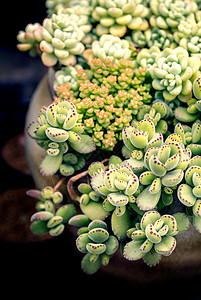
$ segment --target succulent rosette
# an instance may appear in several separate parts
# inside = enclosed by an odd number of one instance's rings
[[[123,58],[128,60],[131,56],[131,51],[129,48],[129,43],[126,39],[121,39],[110,34],[105,34],[100,37],[99,41],[94,41],[92,45],[92,52],[94,57],[100,58],[104,60],[104,59],[108,58],[119,59]]]
[[[142,217],[140,224],[138,222],[135,228],[129,229],[127,235],[133,240],[127,243],[124,249],[124,256],[129,260],[135,261],[141,258],[150,266],[155,265],[160,261],[162,255],[167,256],[171,255],[174,250],[176,246],[176,240],[174,236],[178,233],[177,222],[173,215],[163,215],[161,216],[159,212],[155,211],[147,211]]]
[[[81,266],[84,272],[88,274],[92,274],[96,272],[102,265],[104,266],[108,265],[110,259],[113,254],[117,251],[119,244],[117,239],[114,235],[109,235],[109,233],[107,225],[104,221],[100,220],[93,220],[89,225],[79,229],[78,232],[79,236],[76,240],[76,245],[79,251],[86,254],[81,261]],[[69,222],[72,224],[76,221],[72,218]]]
[[[136,60],[139,65],[140,66],[146,69],[147,75],[151,74],[150,73],[150,70],[151,68],[155,63],[156,58],[160,55],[161,51],[158,46],[153,46],[150,48],[143,48],[137,55],[137,56]]]
[[[100,1],[100,0],[94,1],[94,9],[92,13],[92,18],[100,23],[97,25],[96,30],[97,35],[101,36],[103,34],[107,34],[109,33],[115,36],[121,37],[125,35],[128,29],[134,30],[138,29],[143,30],[147,29],[149,25],[146,19],[149,13],[149,8],[144,5],[142,0],[131,0],[133,1],[125,0],[121,1],[115,0],[109,0],[111,1],[106,0]]]
[[[43,23],[43,27],[41,31],[42,39],[40,43],[40,48],[42,52],[41,58],[45,66],[54,66],[58,62],[63,65],[76,64],[76,59],[75,55],[79,55],[83,52],[85,48],[81,40],[84,38],[85,34],[84,32],[73,19],[72,15],[64,14],[60,14],[58,15],[54,14],[49,18],[44,19]]]
[[[166,101],[174,100],[177,96],[181,95],[185,96],[189,94],[192,90],[192,86],[191,77],[199,71],[200,61],[198,57],[189,57],[187,50],[181,47],[178,47],[174,49],[168,48],[164,49],[156,58],[155,63],[151,66],[150,71],[151,76],[153,80],[152,85],[154,89],[163,91],[163,96]]]
[[[65,225],[76,213],[74,205],[68,204],[60,205],[63,200],[63,195],[60,191],[55,191],[52,187],[48,186],[44,188],[43,187],[42,191],[38,190],[29,190],[26,194],[39,200],[36,206],[38,211],[31,216],[31,224],[30,228],[33,234],[37,235],[41,235],[47,233],[51,236],[56,236],[60,235],[63,231],[65,227]]]
[[[183,20],[189,16],[192,13],[196,12],[197,8],[197,6],[196,2],[188,0],[180,1],[182,0],[170,0],[166,1],[160,0],[151,0],[150,3],[150,8],[153,14],[150,18],[150,23],[153,27],[155,26],[164,29],[175,28],[179,25],[181,20]]]
[[[197,21],[195,15],[194,17],[194,14],[187,18],[188,19],[183,20],[179,23],[177,31],[174,32],[174,38],[177,43],[191,54],[191,56],[200,56],[201,32],[201,21]]]
[[[201,156],[197,156],[199,155],[193,157],[190,161],[189,166],[185,173],[185,183],[182,183],[178,188],[177,195],[182,204],[191,209],[190,214],[192,217],[193,224],[198,231],[201,232]]]
[[[74,104],[68,100],[62,100],[57,103],[53,103],[47,107],[43,107],[40,112],[37,121],[33,122],[28,126],[27,131],[30,137],[36,140],[39,145],[46,150],[46,155],[41,165],[41,172],[45,175],[53,175],[59,170],[65,177],[73,174],[75,169],[79,169],[82,168],[85,162],[80,154],[89,153],[95,149],[95,145],[92,139],[88,135],[84,134],[84,125],[77,122],[78,115]],[[69,148],[72,149],[73,153],[69,153]]]

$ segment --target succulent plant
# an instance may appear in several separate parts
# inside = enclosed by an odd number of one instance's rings
[[[78,91],[79,85],[77,81],[77,70],[83,68],[79,65],[74,65],[76,66],[69,66],[63,67],[59,70],[55,72],[55,78],[53,86],[55,91],[57,91],[57,87],[64,84],[68,82],[70,84],[71,88],[75,93]]]
[[[143,48],[137,55],[136,60],[139,66],[145,68],[148,75],[150,74],[150,70],[152,66],[153,65],[154,65],[156,58],[157,57],[159,56],[161,52],[159,48],[156,46],[152,46],[152,47],[148,49],[149,48]]]
[[[177,193],[178,198],[181,202],[184,205],[188,208],[187,213],[190,214],[192,223],[196,229],[197,230],[201,233],[201,198],[200,188],[201,186],[201,156],[196,155],[190,160],[189,167],[186,171],[185,174],[185,183],[182,183],[179,187]]]
[[[132,39],[135,45],[137,45],[142,48],[146,47],[147,45],[150,49],[152,46],[156,46],[161,50],[162,50],[168,47],[170,48],[174,48],[176,47],[176,43],[174,41],[173,35],[170,31],[158,28],[159,27],[155,27],[153,28],[148,28],[147,30],[143,31],[137,30],[132,32]]]
[[[143,30],[147,29],[149,25],[146,19],[149,13],[149,8],[144,5],[142,0],[131,0],[133,1],[125,0],[121,1],[115,0],[107,1],[109,0],[95,0],[94,3],[94,9],[92,13],[92,16],[94,20],[99,22],[96,28],[96,34],[99,36],[110,33],[112,35],[121,37],[125,35],[128,29],[134,30],[138,29]]]
[[[143,216],[140,223],[137,223],[135,228],[129,229],[127,235],[133,240],[130,242],[128,242],[124,248],[124,257],[129,260],[133,260],[134,261],[143,258],[144,262],[151,266],[156,265],[161,259],[162,255],[167,256],[171,255],[174,250],[176,246],[176,240],[174,236],[178,233],[177,224],[176,219],[171,215],[163,215],[161,216],[159,212],[155,211],[146,211]]]
[[[173,133],[172,137],[169,136],[165,142],[161,147],[152,147],[147,150],[144,156],[144,163],[146,167],[146,171],[142,172],[139,178],[140,183],[147,186],[139,195],[136,200],[138,207],[142,210],[147,210],[154,209],[158,203],[162,194],[162,201],[164,205],[170,205],[173,200],[173,194],[172,196],[174,190],[182,180],[184,176],[184,171],[187,167],[190,160],[191,155],[191,151],[188,149],[183,149],[182,144],[178,143],[179,135],[174,135]]]
[[[167,132],[168,128],[168,124],[166,120],[171,116],[172,112],[171,110],[166,103],[161,101],[157,101],[150,105],[148,105],[146,104],[140,107],[137,116],[137,120],[140,121],[144,119],[149,120],[150,120],[154,123],[156,132],[159,132],[164,135]]]
[[[182,47],[188,51],[192,56],[200,56],[200,52],[201,32],[201,21],[197,21],[194,15],[194,14],[187,18],[188,19],[183,20],[179,23],[177,31],[174,32],[174,38],[177,43]]]
[[[48,15],[50,16],[54,13],[57,13],[58,9],[62,7],[62,8],[69,4],[71,0],[46,0],[46,4],[45,2],[46,6]]]
[[[200,61],[198,57],[189,57],[187,50],[181,47],[178,47],[174,49],[168,48],[164,49],[156,58],[155,62],[150,69],[150,73],[153,80],[152,85],[154,89],[163,91],[163,96],[165,100],[170,101],[176,98],[180,94],[185,96],[189,94],[192,90],[192,86],[191,77],[199,71]]]
[[[38,144],[46,150],[46,155],[41,165],[41,172],[45,175],[54,175],[59,169],[62,175],[67,176],[72,175],[74,171],[82,168],[85,162],[79,153],[84,154],[92,152],[95,148],[95,145],[92,139],[88,135],[84,134],[84,125],[77,122],[78,115],[74,104],[68,100],[63,100],[56,103],[51,104],[47,107],[43,107],[40,112],[37,121],[36,121],[28,125],[27,131],[30,137],[36,140]],[[73,153],[68,152],[70,148]]]
[[[42,27],[39,23],[36,23],[32,24],[28,24],[25,29],[25,31],[20,31],[17,36],[17,41],[18,39],[19,44],[17,44],[17,48],[21,51],[29,51],[30,55],[32,56],[36,56],[38,53],[39,49],[39,45],[42,39],[41,33],[41,29]]]
[[[92,274],[98,271],[102,264],[104,266],[108,265],[110,259],[113,254],[117,251],[119,244],[117,239],[114,235],[109,235],[107,225],[104,221],[100,220],[93,220],[87,227],[81,228],[78,231],[79,236],[76,240],[76,245],[79,251],[83,253],[86,253],[82,260],[81,265],[83,271],[88,274]],[[71,219],[69,222],[72,223]]]
[[[186,18],[192,13],[196,12],[197,8],[197,6],[196,2],[188,0],[180,1],[182,0],[170,0],[166,1],[160,0],[151,0],[150,3],[150,8],[153,14],[149,19],[151,26],[156,27],[163,28],[161,29],[177,28],[180,23],[180,21],[185,19]]]
[[[86,73],[88,72],[80,69],[77,73],[77,81],[79,84],[79,89],[78,94],[72,93],[70,85],[65,85],[57,87],[59,99],[70,99],[76,106],[78,114],[78,120],[84,124],[86,132],[92,135],[97,147],[107,150],[112,151],[118,140],[122,140],[121,136],[122,128],[129,125],[141,106],[145,103],[149,103],[152,98],[150,93],[151,85],[145,82],[146,78],[146,73],[142,67],[134,68],[134,63],[130,60],[120,59],[115,61],[112,59],[101,60],[99,57],[91,61],[91,73]]]
[[[61,14],[58,15],[54,14],[49,18],[44,19],[43,23],[43,27],[41,33],[42,37],[42,41],[40,43],[40,48],[42,52],[41,58],[45,66],[53,66],[59,61],[62,65],[66,65],[75,64],[76,60],[75,55],[81,54],[84,50],[84,44],[80,41],[84,38],[85,34],[84,32],[73,19],[75,15]]]
[[[92,52],[94,56],[95,57],[100,58],[103,60],[107,58],[119,59],[123,58],[128,60],[131,56],[131,51],[129,48],[129,43],[128,41],[124,39],[120,39],[119,37],[114,36],[110,34],[105,34],[100,37],[99,41],[94,41],[92,45]]]
[[[43,187],[42,191],[36,190],[30,190],[26,193],[30,196],[39,200],[36,206],[38,211],[31,216],[31,229],[32,233],[36,235],[40,235],[44,234],[48,232],[52,236],[56,236],[60,235],[63,231],[65,227],[65,225],[76,213],[74,205],[70,204],[60,205],[63,200],[63,195],[60,191],[55,191],[52,187],[48,186],[44,188]]]

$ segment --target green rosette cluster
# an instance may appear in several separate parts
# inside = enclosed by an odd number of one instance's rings
[[[57,87],[66,83],[69,83],[71,88],[75,93],[78,91],[79,85],[77,81],[77,70],[81,69],[83,68],[79,65],[74,65],[76,66],[69,66],[63,67],[59,70],[55,72],[55,78],[53,86],[55,91],[57,91]]]
[[[143,106],[143,104],[151,102],[152,97],[150,92],[151,88],[151,84],[146,82],[146,73],[144,68],[140,67],[136,67],[132,60],[122,59],[115,60],[108,58],[104,60],[100,58],[94,58],[91,63],[91,67],[90,71],[81,69],[77,71],[77,82],[79,85],[78,90],[75,92],[73,87],[69,84],[63,85],[57,88],[59,99],[69,99],[75,104],[78,114],[78,121],[84,124],[86,132],[91,135],[97,147],[105,150],[112,151],[118,140],[122,140],[122,130],[124,126],[128,126],[138,113],[139,108]]]
[[[108,34],[103,34],[98,41],[94,41],[92,45],[92,52],[94,57],[100,58],[103,60],[107,58],[119,59],[123,58],[128,60],[131,56],[131,51],[129,48],[129,43],[128,41],[124,39],[119,39],[121,38]]]
[[[85,134],[84,133],[84,125],[80,123],[77,123],[78,115],[74,104],[68,100],[62,100],[57,103],[53,103],[47,107],[43,107],[40,112],[37,121],[33,122],[28,126],[27,131],[30,137],[36,140],[39,146],[40,146],[46,150],[46,155],[41,164],[41,173],[44,175],[53,175],[58,171],[65,176],[69,176],[73,174],[75,170],[79,170],[84,166],[85,162],[83,154],[89,153],[95,150],[95,145],[91,137]]]
[[[73,0],[46,0],[45,4],[46,6],[48,15],[50,16],[54,13],[58,13],[57,12],[59,8],[63,8],[71,2]]]
[[[176,241],[175,236],[178,232],[176,219],[171,215],[163,215],[161,216],[159,212],[155,211],[147,211],[142,217],[141,222],[137,223],[135,227],[128,230],[127,235],[133,240],[127,243],[124,249],[124,256],[129,260],[135,261],[141,258],[149,265],[152,266],[156,265],[160,260],[162,256],[167,256],[171,255],[174,250],[176,246]]]
[[[161,51],[157,46],[153,46],[150,48],[144,48],[137,54],[136,61],[138,65],[144,68],[145,68],[147,76],[148,75],[150,75],[150,71],[151,67],[155,64],[156,58],[160,55]]]
[[[107,225],[104,221],[100,220],[94,220],[87,226],[83,227],[78,230],[78,238],[76,239],[76,243],[77,249],[82,253],[86,253],[82,260],[81,265],[84,272],[88,274],[92,274],[96,272],[102,265],[104,266],[108,265],[109,261],[113,254],[117,251],[119,244],[117,239],[114,235],[110,235],[108,230]],[[71,224],[76,224],[77,218],[73,218],[68,222]],[[81,223],[79,220],[79,224],[83,223],[83,218],[81,218]]]
[[[193,157],[190,161],[189,166],[185,173],[185,183],[182,183],[178,188],[177,195],[182,204],[187,207],[187,214],[189,214],[193,224],[197,230],[201,233],[201,156],[197,156],[199,155]]]
[[[180,23],[180,21],[185,19],[186,18],[192,13],[196,12],[197,8],[197,6],[196,2],[188,0],[170,0],[166,1],[160,0],[151,0],[150,3],[150,7],[153,15],[149,19],[151,26],[160,28],[165,29],[173,28],[173,29],[177,28]]]
[[[140,46],[140,48],[142,48],[146,47],[151,48],[152,46],[156,46],[160,49],[162,50],[168,47],[169,48],[175,48],[176,44],[174,40],[173,34],[168,30],[166,30],[156,27],[152,27],[154,28],[148,28],[148,29],[144,31],[136,30],[132,32],[132,39],[134,43],[135,44]]]
[[[110,33],[112,35],[121,37],[125,35],[128,29],[134,30],[138,29],[143,30],[147,29],[149,25],[146,19],[149,13],[149,8],[143,4],[143,0],[131,0],[133,1],[125,0],[121,1],[115,0],[95,0],[94,3],[94,9],[92,13],[93,19],[100,23],[96,27],[96,34],[99,36]]]
[[[41,58],[44,65],[49,66],[47,67],[53,66],[58,62],[63,65],[76,64],[76,59],[75,55],[79,55],[83,52],[85,48],[81,40],[84,38],[85,34],[84,32],[73,19],[74,15],[62,14],[57,15],[53,14],[50,18],[46,18],[43,22],[43,27],[41,31],[42,39],[40,43],[40,48],[42,52]]]
[[[57,236],[61,234],[65,229],[65,225],[76,213],[74,205],[68,204],[60,205],[63,200],[63,194],[59,191],[54,191],[53,187],[48,186],[41,191],[37,190],[29,190],[26,194],[39,200],[36,206],[37,212],[31,216],[31,224],[30,228],[33,234],[38,235],[42,235],[48,232],[50,236]]]
[[[175,99],[179,95],[185,96],[192,92],[192,84],[191,80],[192,76],[198,72],[200,65],[200,59],[197,57],[189,57],[187,50],[181,47],[178,47],[174,49],[168,48],[164,49],[156,58],[155,62],[150,69],[150,73],[153,80],[152,85],[155,90],[163,91],[163,96],[166,101],[170,101]]]

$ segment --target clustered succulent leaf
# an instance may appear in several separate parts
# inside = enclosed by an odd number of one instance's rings
[[[114,236],[109,234],[107,225],[104,221],[98,220],[92,220],[87,227],[81,227],[78,231],[78,237],[76,240],[76,245],[79,251],[83,253],[86,253],[81,262],[81,266],[84,272],[88,274],[93,274],[99,269],[101,265],[105,266],[108,265],[110,259],[113,254],[117,251],[119,244],[118,239]],[[70,223],[74,223],[73,218],[71,218]]]
[[[135,0],[46,0],[48,16],[42,23],[29,24],[17,37],[19,50],[41,55],[42,62],[55,71],[54,86],[56,99],[47,107],[42,107],[37,120],[28,126],[27,132],[46,152],[40,168],[43,175],[59,174],[64,180],[68,175],[67,190],[67,204],[76,201],[79,213],[72,204],[61,205],[64,196],[57,188],[45,187],[42,191],[34,190],[28,191],[29,195],[39,200],[36,206],[37,211],[31,218],[31,229],[34,234],[48,233],[54,237],[64,230],[65,224],[78,227],[76,244],[79,251],[85,254],[81,264],[83,271],[91,275],[107,264],[120,245],[122,254],[127,260],[135,261],[142,258],[147,265],[152,266],[158,264],[162,257],[172,255],[176,247],[178,235],[186,231],[191,223],[197,231],[201,233],[201,66],[200,58],[201,40],[201,14],[199,1],[181,0],[153,0],[149,1]]]
[[[150,93],[151,85],[147,83],[144,69],[140,67],[134,69],[134,64],[131,60],[123,59],[123,58],[116,60],[108,58],[101,60],[101,58],[95,58],[91,63],[91,69],[88,73],[81,69],[77,73],[79,87],[78,92],[71,93],[71,85],[63,85],[58,88],[58,94],[60,99],[69,99],[75,104],[78,114],[78,120],[84,124],[86,132],[92,136],[97,146],[101,148],[112,151],[118,140],[121,140],[121,136],[122,128],[129,125],[141,106],[145,103],[149,103],[151,101],[151,97]]]
[[[77,122],[78,116],[75,106],[70,100],[62,100],[57,103],[50,104],[48,107],[43,107],[40,112],[37,121],[33,122],[28,126],[27,131],[30,137],[36,140],[39,146],[40,146],[46,150],[46,154],[41,165],[41,173],[44,175],[53,175],[58,171],[65,176],[69,176],[73,174],[75,170],[79,170],[85,165],[85,161],[83,154],[89,153],[95,150],[95,145],[91,137],[85,134],[84,133],[84,125]]]
[[[36,235],[40,235],[48,233],[52,236],[56,236],[60,235],[63,231],[67,222],[74,216],[76,212],[73,204],[68,204],[60,205],[63,200],[63,194],[59,191],[54,191],[53,187],[48,186],[44,188],[43,187],[42,191],[38,190],[30,190],[26,193],[30,196],[40,201],[36,204],[37,212],[31,216],[31,231]]]

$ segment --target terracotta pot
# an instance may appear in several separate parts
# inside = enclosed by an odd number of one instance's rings
[[[141,260],[133,262],[127,260],[118,252],[112,257],[108,267],[102,267],[98,272],[128,280],[134,283],[151,283],[164,282],[171,279],[188,279],[192,277],[201,275],[201,235],[195,230],[193,226],[192,226],[185,232],[178,235],[176,248],[172,254],[168,257],[163,257],[157,266],[150,268]],[[26,149],[29,166],[34,180],[38,188],[42,188],[47,185],[52,185],[56,184],[58,180],[58,176],[43,177],[40,173],[39,168],[44,152],[44,150],[37,146],[34,140],[33,140],[26,135]],[[48,75],[43,78],[34,94],[27,114],[26,125],[37,118],[40,108],[44,105],[49,105],[52,100],[50,91],[48,85]],[[69,235],[74,238],[73,244],[76,238],[76,230],[70,226],[68,226]],[[50,85],[51,87],[51,80],[49,80]],[[78,258],[80,260],[80,254]]]

